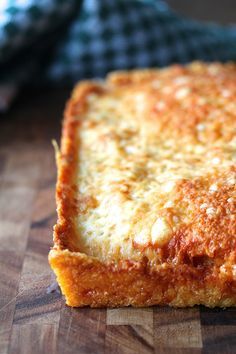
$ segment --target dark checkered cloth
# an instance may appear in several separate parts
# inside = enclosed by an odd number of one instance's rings
[[[72,83],[82,78],[95,77],[103,77],[108,71],[127,68],[164,66],[174,62],[184,63],[197,59],[202,59],[208,61],[224,61],[236,59],[236,28],[202,23],[181,16],[170,9],[163,1],[155,0],[50,0],[1,0],[0,5],[0,84],[6,82],[15,84],[43,82]]]

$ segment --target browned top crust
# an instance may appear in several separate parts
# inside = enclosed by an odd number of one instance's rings
[[[197,62],[185,67],[177,65],[161,70],[142,70],[130,72],[120,72],[111,74],[105,83],[87,82],[80,83],[75,89],[66,109],[61,150],[58,156],[58,167],[59,171],[57,189],[58,221],[54,231],[54,249],[85,253],[104,263],[119,262],[124,260],[136,262],[148,262],[153,265],[176,265],[181,264],[204,269],[231,279],[236,279],[236,76],[236,64],[205,64]]]

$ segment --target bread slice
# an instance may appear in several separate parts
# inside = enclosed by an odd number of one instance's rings
[[[54,245],[48,257],[68,305],[97,307],[165,305],[183,307],[201,304],[212,307],[217,306],[236,306],[236,65],[229,63],[224,65],[219,63],[207,64],[195,62],[185,67],[176,65],[160,70],[140,70],[112,73],[103,83],[88,81],[78,83],[66,107],[61,148],[57,157],[58,167],[57,200],[58,221],[54,229]]]

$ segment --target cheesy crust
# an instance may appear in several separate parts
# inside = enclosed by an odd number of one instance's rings
[[[110,74],[105,82],[81,82],[75,88],[65,112],[61,150],[57,157],[58,168],[57,199],[58,221],[54,229],[54,246],[49,255],[49,261],[69,306],[148,306],[157,304],[181,307],[201,304],[212,307],[217,306],[236,306],[236,65],[232,63],[227,64],[194,62],[185,67],[178,65],[159,70],[138,70],[126,72],[117,72]]]

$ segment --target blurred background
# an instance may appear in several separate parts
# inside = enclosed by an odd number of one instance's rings
[[[219,0],[194,1],[182,0],[111,0],[44,0],[40,2],[33,0],[5,0],[0,2],[0,111],[7,111],[11,105],[12,100],[20,95],[27,87],[31,89],[38,89],[40,94],[46,88],[58,89],[63,87],[71,88],[76,81],[87,78],[102,78],[109,72],[115,70],[148,67],[161,67],[175,63],[186,63],[194,60],[215,61],[221,61],[236,60],[236,4],[234,0],[227,0],[223,2]]]
[[[231,24],[236,23],[236,4],[235,0],[198,0],[189,1],[187,0],[167,0],[167,3],[174,9],[182,14],[186,15],[199,20],[206,21],[214,21],[223,24]]]
[[[178,62],[183,63],[198,59],[210,61],[218,60],[223,61],[236,59],[236,0],[201,0],[197,1],[181,0],[168,0],[164,1],[154,0],[99,0],[44,0],[40,2],[33,0],[5,0],[0,2],[0,104],[1,124],[24,107],[30,106],[32,100],[42,100],[43,104],[37,103],[40,108],[55,112],[56,118],[61,117],[64,103],[76,81],[86,78],[103,77],[111,70],[140,67],[163,66]],[[63,96],[62,100],[55,105],[48,96]],[[13,123],[13,118],[9,119]]]
[[[109,70],[151,66],[162,66],[177,62],[187,62],[198,58],[206,60],[236,60],[236,29],[232,25],[236,24],[236,0],[168,0],[164,1],[154,0],[45,0],[38,2],[34,0],[2,0],[0,5],[0,143],[5,151],[19,140],[19,145],[26,143],[27,149],[33,149],[33,144],[39,141],[46,150],[52,152],[50,140],[54,138],[59,140],[61,128],[60,122],[62,118],[65,103],[75,82],[86,77],[103,77]],[[0,173],[2,162],[0,149]],[[52,169],[54,169],[54,162],[52,158]]]

